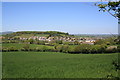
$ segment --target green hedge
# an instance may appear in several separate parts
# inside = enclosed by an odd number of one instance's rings
[[[33,51],[48,52],[60,52],[67,53],[78,54],[82,53],[85,54],[89,54],[104,53],[111,53],[120,52],[120,46],[119,46],[116,48],[110,48],[105,45],[95,45],[83,44],[74,46],[66,45],[61,45],[63,44],[59,45],[58,44],[56,45],[52,48],[51,48],[48,46],[34,47],[30,47],[29,43],[28,45],[25,45],[21,48],[11,47],[7,48],[9,47],[3,47],[2,50],[3,52],[14,51]]]

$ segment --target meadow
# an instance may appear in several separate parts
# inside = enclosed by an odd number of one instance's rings
[[[3,52],[2,55],[2,60],[3,74],[3,78],[106,78],[108,74],[109,75],[118,76],[117,71],[114,70],[114,66],[112,65],[112,61],[118,59],[118,54],[120,53],[102,54],[71,54],[55,52]]]
[[[22,49],[26,44],[27,46],[27,44],[19,43],[21,44],[15,43],[6,43],[2,44],[2,47],[5,48],[11,48],[12,47],[18,49]],[[32,44],[28,44],[31,49],[32,48],[36,48],[39,47],[40,48],[44,48],[53,49],[55,47],[53,46],[42,45]]]

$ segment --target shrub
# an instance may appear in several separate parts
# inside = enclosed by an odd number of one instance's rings
[[[29,39],[28,41],[31,45],[32,43],[33,45],[34,41],[33,39]]]
[[[104,39],[100,39],[95,42],[95,44],[101,45],[102,44],[111,45],[115,45],[116,44],[115,39],[114,39],[110,37],[111,38]]]
[[[80,45],[79,45],[68,50],[69,53],[86,53],[84,54],[88,53],[86,54],[91,53],[101,53],[105,51],[106,47],[105,45],[92,45],[86,44],[82,44]]]
[[[82,53],[81,46],[76,46],[74,49],[74,53]]]
[[[74,41],[74,45],[79,45],[80,43],[78,41]]]
[[[44,41],[37,41],[37,44],[41,45],[45,45],[46,42]]]
[[[14,47],[11,47],[7,49],[10,51],[17,51],[19,50]]]
[[[75,53],[75,47],[69,47],[68,49],[68,53]]]
[[[55,45],[55,47],[54,47],[57,52],[62,52],[62,45]]]
[[[90,49],[92,50],[89,52],[94,53],[101,53],[105,52],[106,46],[107,45],[102,44],[104,45],[92,45]]]
[[[61,52],[67,53],[68,51],[69,46],[67,45],[63,45],[61,50],[63,51]]]
[[[21,50],[22,51],[29,51],[30,49],[30,45],[29,44],[25,44]]]
[[[91,47],[90,52],[90,53],[94,53],[92,54],[97,53],[97,48],[95,47]]]
[[[64,40],[63,44],[65,45],[69,45],[69,42],[65,42]]]
[[[120,52],[120,45],[117,46],[117,51]]]
[[[2,47],[2,51],[5,52],[14,51],[18,51],[20,50],[14,47],[12,47],[6,48],[8,47]]]
[[[117,52],[117,46],[110,46],[106,48],[105,51],[107,53],[112,53]]]
[[[82,44],[77,46],[76,46],[74,50],[75,50],[76,53],[90,53],[90,51],[91,45],[87,44]]]
[[[60,44],[64,43],[61,41],[63,40],[56,40],[55,43]]]
[[[107,53],[113,53],[117,52],[117,48],[108,48],[104,51]]]
[[[8,48],[2,47],[2,52],[8,52],[9,51]]]
[[[29,48],[29,51],[42,51],[41,48],[37,47],[33,48]],[[24,52],[24,49],[23,50]]]

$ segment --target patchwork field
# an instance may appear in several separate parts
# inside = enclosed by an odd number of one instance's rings
[[[69,54],[54,52],[3,52],[2,57],[3,55],[3,78],[106,78],[108,74],[109,75],[117,76],[117,72],[114,70],[114,66],[112,64],[112,60],[117,60],[118,58],[118,54],[120,53],[104,54]]]

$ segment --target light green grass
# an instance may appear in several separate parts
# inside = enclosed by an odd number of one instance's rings
[[[5,48],[9,48],[13,47],[17,49],[19,49],[23,48],[26,44],[19,43],[21,44],[15,43],[6,43],[2,44],[2,47]],[[33,44],[29,44],[30,48],[38,48],[36,47],[40,48],[45,47],[49,49],[53,49],[55,47],[53,46],[41,45]]]
[[[3,55],[3,78],[106,78],[107,75],[112,74],[113,76],[117,76],[117,72],[112,68],[114,68],[112,65],[112,60],[114,60],[118,58],[118,53],[108,54],[69,54],[53,52],[4,52]]]

